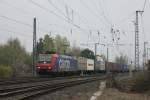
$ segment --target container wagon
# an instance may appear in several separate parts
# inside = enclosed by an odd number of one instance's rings
[[[94,61],[95,60],[82,57],[79,57],[78,60],[78,70],[83,74],[92,74],[94,71]]]
[[[129,69],[128,65],[124,64],[122,64],[111,62],[105,62],[106,72],[120,72],[118,73],[123,72],[128,72],[129,70]]]
[[[107,72],[113,72],[113,67],[115,65],[111,62],[105,62],[105,67]]]

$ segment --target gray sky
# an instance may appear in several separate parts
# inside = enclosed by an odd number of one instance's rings
[[[126,44],[126,46],[113,46],[109,47],[109,56],[111,61],[116,55],[120,55],[122,53],[128,55],[130,59],[134,60],[134,46],[129,46],[130,43],[134,44],[134,26],[133,22],[135,19],[135,11],[142,9],[144,4],[144,0],[0,0],[0,43],[2,44],[6,42],[10,37],[15,38],[15,37],[19,38],[28,51],[32,51],[32,29],[33,17],[37,17],[37,38],[42,37],[46,34],[51,32],[51,34],[53,37],[57,34],[67,37],[70,41],[72,46],[74,43],[82,48],[88,48],[85,46],[79,45],[82,43],[92,43],[96,42],[105,43],[105,44],[109,43],[113,44],[120,43]],[[144,40],[150,43],[149,39],[150,25],[149,21],[150,15],[149,11],[150,9],[150,1],[147,0],[143,17],[143,21],[144,25],[141,24],[141,17],[139,18],[140,26],[140,58],[142,62],[143,44]],[[98,48],[98,53],[102,53],[106,54],[106,47],[100,45]],[[112,25],[115,30],[119,30],[120,34],[119,33],[115,36],[113,36],[110,32]],[[94,46],[92,44],[87,47],[93,50],[94,50]],[[72,23],[79,26],[80,28],[75,27]],[[115,43],[111,40],[115,37]],[[72,19],[70,20],[72,21],[68,22],[68,18]],[[101,32],[100,33],[99,37],[97,31]],[[16,23],[14,20],[20,21]],[[143,33],[143,27],[144,26],[144,34]],[[121,38],[120,39],[116,41],[117,38]],[[72,34],[70,31],[72,28]],[[72,13],[73,10],[73,15]],[[72,18],[73,16],[73,21]]]

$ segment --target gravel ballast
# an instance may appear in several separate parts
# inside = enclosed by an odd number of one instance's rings
[[[90,100],[94,93],[99,90],[100,85],[101,81],[95,81],[97,82],[93,82],[79,85],[75,86],[62,89],[62,90],[47,94],[45,94],[45,95],[34,98],[33,100]],[[150,100],[150,95],[146,94],[148,93],[142,94],[132,93],[128,93],[122,92],[114,88],[105,88],[105,89],[102,94],[103,95],[101,95],[95,99],[98,100]]]
[[[93,93],[99,89],[99,86],[101,81],[96,81],[94,82],[88,83],[75,86],[71,87],[69,87],[62,89],[62,90],[47,94],[48,95],[39,96],[41,97],[34,98],[34,100],[89,100],[93,94]]]

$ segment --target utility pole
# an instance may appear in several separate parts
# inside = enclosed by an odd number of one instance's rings
[[[108,46],[107,44],[107,56],[106,67],[108,67],[109,58],[107,57],[109,57],[108,54],[109,56]],[[108,71],[105,72],[108,73]]]
[[[36,59],[37,54],[36,50],[37,52],[36,41],[36,18],[34,18],[33,23],[33,65],[32,72],[33,76],[36,76]]]
[[[136,16],[135,29],[135,68],[137,68],[139,70],[140,69],[139,64],[139,28],[138,15],[140,12],[142,15],[143,11],[136,11]]]
[[[97,45],[100,43],[95,43],[95,58],[97,54]]]
[[[96,57],[97,55],[97,45],[99,45],[99,43],[95,43],[95,56],[94,65],[94,69],[95,71],[95,67],[97,59]]]
[[[149,57],[149,52],[150,48],[147,48],[146,60],[146,63],[148,63]]]
[[[107,62],[109,61],[109,57],[108,59],[109,54],[108,47],[107,48]]]
[[[147,67],[146,65],[144,66],[146,71],[147,69],[148,71],[148,64],[149,56],[149,52],[150,48],[147,48],[146,55],[146,61],[145,65],[147,62]]]
[[[71,14],[72,12],[72,19],[71,19],[73,23],[74,21],[74,11],[72,10]]]
[[[142,67],[145,67],[147,59],[146,50],[146,44],[149,42],[144,42],[144,47],[143,60],[143,64],[144,66]]]

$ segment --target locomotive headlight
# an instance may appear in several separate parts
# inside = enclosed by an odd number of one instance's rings
[[[48,67],[48,69],[51,69],[51,67]]]
[[[39,65],[37,68],[40,69]]]

